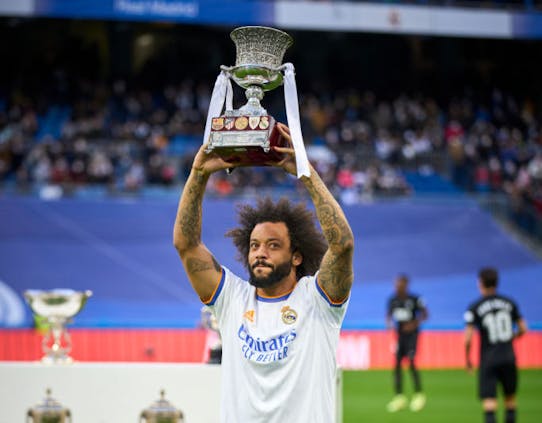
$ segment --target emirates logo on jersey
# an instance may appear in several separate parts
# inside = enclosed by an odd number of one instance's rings
[[[285,324],[289,324],[289,325],[294,323],[297,321],[298,315],[296,311],[288,306],[284,306],[281,310],[282,316],[282,320]]]
[[[296,339],[297,335],[295,328],[291,329],[286,332],[270,338],[262,338],[250,334],[250,328],[243,323],[239,328],[237,335],[241,342],[241,354],[248,360],[259,363],[269,363],[287,359],[291,344]]]

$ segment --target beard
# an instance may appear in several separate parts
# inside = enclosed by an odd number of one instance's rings
[[[292,268],[292,264],[290,260],[289,260],[274,266],[267,263],[261,262],[257,262],[249,267],[250,278],[249,281],[250,284],[258,288],[267,288],[272,286],[279,282],[287,276],[288,276]],[[268,267],[273,270],[266,276],[256,276],[253,271],[253,268],[259,264],[263,264]]]

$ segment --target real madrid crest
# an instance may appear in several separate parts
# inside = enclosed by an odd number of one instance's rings
[[[297,321],[298,315],[296,311],[288,306],[284,306],[281,310],[282,316],[282,320],[285,324],[289,324],[289,325],[294,323]]]
[[[261,116],[260,121],[259,128],[262,129],[266,129],[268,128],[270,123],[269,121],[269,117],[267,116]]]

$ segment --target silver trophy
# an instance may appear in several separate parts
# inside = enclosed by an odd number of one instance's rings
[[[275,121],[260,104],[265,92],[279,87],[283,82],[283,67],[282,62],[285,51],[293,42],[292,37],[284,32],[273,28],[257,26],[235,28],[230,35],[236,47],[236,65],[231,67],[221,66],[222,71],[244,89],[248,102],[238,110],[226,110],[225,114],[212,119],[209,141],[207,152],[213,151],[227,161],[241,163],[248,165],[263,165],[267,162],[280,160],[282,155],[273,150],[274,146],[285,147],[289,145],[281,135],[275,125]]]
[[[48,326],[48,330],[42,342],[42,348],[45,355],[41,361],[53,363],[72,362],[73,360],[69,355],[72,346],[70,337],[66,329],[66,326],[76,314],[80,312],[87,300],[93,293],[88,290],[80,292],[69,289],[56,289],[51,291],[30,290],[24,291],[24,296],[28,303],[34,314],[44,319]]]
[[[46,391],[46,397],[43,402],[28,410],[27,415],[27,422],[32,423],[67,423],[72,421],[70,410],[64,407],[57,401],[51,397],[51,390],[49,387]]]
[[[170,402],[165,399],[165,392],[162,388],[160,392],[160,398],[148,408],[143,411],[140,416],[140,423],[184,423],[184,416],[182,411],[174,407]]]

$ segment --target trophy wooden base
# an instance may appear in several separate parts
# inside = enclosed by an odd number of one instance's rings
[[[266,116],[224,116],[213,118],[209,144],[206,152],[212,152],[218,155],[228,162],[249,166],[264,166],[271,162],[279,162],[285,155],[275,151],[273,147],[289,147],[288,141],[279,133],[274,117]]]

